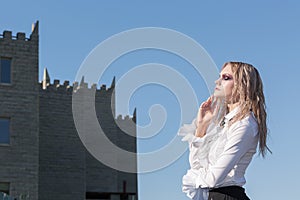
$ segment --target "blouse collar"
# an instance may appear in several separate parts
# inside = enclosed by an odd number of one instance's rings
[[[239,106],[238,106],[235,108],[227,114],[224,116],[224,121],[226,125],[236,114],[237,114],[239,110]]]

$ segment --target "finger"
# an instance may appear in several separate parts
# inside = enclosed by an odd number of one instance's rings
[[[206,102],[202,102],[200,106],[200,107],[204,106]]]
[[[209,106],[212,104],[212,98],[210,96],[205,103],[207,103],[204,105]]]
[[[203,109],[207,107],[206,102],[204,102],[200,105],[200,109]]]
[[[211,95],[207,100],[206,102],[212,102],[212,98],[213,99]]]
[[[200,109],[205,109],[209,108],[212,102],[212,96],[209,97],[209,98],[200,105]]]

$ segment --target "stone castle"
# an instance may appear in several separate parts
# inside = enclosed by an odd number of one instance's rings
[[[0,38],[0,151],[0,191],[9,194],[13,199],[44,200],[73,200],[94,199],[137,200],[137,174],[118,171],[103,164],[96,159],[86,150],[77,133],[72,113],[72,93],[76,90],[94,91],[95,105],[98,120],[106,135],[114,144],[127,151],[136,152],[136,138],[125,134],[117,124],[124,126],[128,125],[132,135],[136,135],[136,112],[133,113],[133,117],[127,116],[123,119],[121,115],[115,118],[115,77],[109,89],[103,84],[99,90],[95,84],[90,87],[83,81],[71,85],[66,80],[62,85],[57,79],[51,83],[49,74],[45,68],[43,81],[39,82],[38,78],[39,70],[39,40],[38,21],[33,26],[29,39],[23,32],[13,36],[11,31],[4,31]],[[106,154],[118,160],[115,156],[108,149]],[[137,169],[137,161],[134,165]]]

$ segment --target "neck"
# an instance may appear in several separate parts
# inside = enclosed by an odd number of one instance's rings
[[[230,112],[235,108],[238,106],[238,102],[236,103],[227,104],[228,111]]]

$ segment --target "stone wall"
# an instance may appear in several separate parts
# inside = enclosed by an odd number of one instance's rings
[[[77,200],[85,199],[86,193],[114,198],[119,198],[126,193],[133,195],[137,193],[137,174],[121,172],[103,164],[92,156],[84,146],[75,126],[72,109],[72,92],[85,93],[84,98],[94,102],[95,106],[83,105],[81,114],[88,117],[92,110],[96,110],[96,120],[101,126],[107,138],[115,145],[127,151],[136,152],[136,116],[122,118],[122,116],[115,118],[115,78],[110,88],[103,85],[98,90],[96,84],[89,87],[84,81],[70,85],[68,80],[61,84],[58,80],[54,80],[52,84],[48,73],[45,69],[43,82],[38,82],[39,54],[38,21],[28,39],[24,33],[18,33],[15,38],[10,31],[4,31],[0,38],[0,57],[11,58],[12,66],[11,84],[0,84],[0,117],[10,118],[10,144],[0,144],[0,157],[1,161],[0,172],[0,182],[10,182],[10,195],[19,199],[34,200],[64,200],[68,199]],[[118,164],[124,162],[124,158],[120,158],[108,148],[100,152],[109,157]],[[85,118],[81,123],[86,134],[96,132],[90,127],[91,120]],[[128,129],[133,136],[129,136],[122,131],[122,127]],[[133,171],[137,171],[137,161],[133,160]],[[102,145],[101,142],[92,141],[92,145]]]
[[[39,91],[38,79],[38,23],[36,23],[29,39],[26,38],[24,33],[17,33],[17,37],[13,37],[11,31],[4,31],[0,41],[0,57],[11,58],[11,84],[0,84],[0,117],[6,117],[10,118],[10,145],[0,145],[0,156],[1,160],[0,173],[0,182],[10,182],[10,195],[16,197],[24,196],[31,200],[38,200],[38,158],[39,154],[38,137],[39,130],[38,117],[38,89]]]
[[[120,172],[117,170],[105,165],[95,158],[86,150],[81,141],[78,134],[73,120],[72,105],[72,92],[76,90],[75,96],[80,94],[80,98],[73,100],[78,102],[80,105],[81,124],[79,129],[84,132],[86,137],[90,133],[96,131],[91,124],[93,117],[96,117],[97,121],[102,128],[107,138],[113,143],[121,148],[129,151],[136,152],[136,138],[125,134],[118,126],[118,124],[131,131],[131,134],[136,135],[136,126],[132,118],[127,115],[124,119],[120,118],[114,119],[114,110],[110,107],[115,107],[114,80],[111,87],[107,89],[103,85],[99,91],[94,84],[90,89],[83,81],[79,84],[75,83],[71,86],[66,84],[60,85],[58,80],[54,80],[53,84],[49,83],[41,83],[40,96],[40,162],[39,186],[40,200],[61,199],[81,199],[87,193],[108,194],[137,193],[137,174]],[[117,162],[120,158],[109,149],[104,149],[102,153]],[[92,141],[90,145],[106,145],[99,141]],[[91,116],[94,108],[96,116]],[[126,188],[124,188],[124,182],[126,182]],[[91,102],[90,104],[83,102]],[[92,102],[95,102],[94,106]]]

